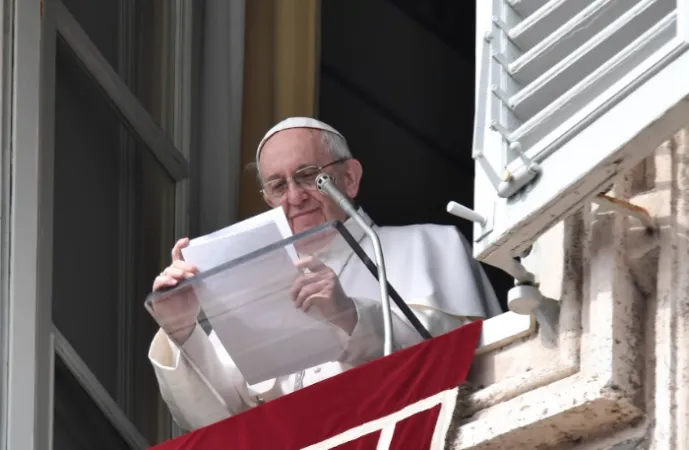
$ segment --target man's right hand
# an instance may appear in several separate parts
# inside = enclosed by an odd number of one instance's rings
[[[155,300],[152,306],[154,314],[163,329],[173,341],[181,345],[187,340],[194,328],[200,308],[192,287],[172,295]],[[189,238],[183,238],[176,243],[172,250],[172,263],[154,280],[153,291],[174,287],[182,281],[195,276],[199,271],[197,267],[183,260],[182,249],[189,245]]]

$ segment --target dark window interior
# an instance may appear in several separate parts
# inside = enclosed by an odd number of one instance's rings
[[[417,223],[455,224],[469,240],[472,236],[472,225],[445,213],[447,201],[454,200],[472,208],[474,163],[471,157],[474,99],[474,35],[475,3],[452,0],[326,0],[321,5],[321,62],[319,108],[319,117],[344,133],[355,156],[362,161],[364,172],[359,202],[379,225],[403,225]],[[484,265],[504,309],[507,291],[513,284],[512,279],[502,272]]]

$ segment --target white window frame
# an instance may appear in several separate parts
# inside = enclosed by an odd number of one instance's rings
[[[53,116],[45,106],[53,103],[54,65],[42,59],[43,49],[55,44],[54,33],[45,33],[51,24],[41,17],[41,0],[1,0],[2,27],[9,26],[0,35],[2,46],[2,96],[3,210],[9,204],[9,215],[3,219],[3,234],[10,237],[3,244],[3,299],[0,317],[5,318],[2,330],[2,365],[7,369],[2,380],[0,439],[0,448],[8,450],[17,449],[37,450],[52,448],[52,418],[53,350],[51,337],[52,220]]]
[[[56,351],[112,424],[134,448],[144,448],[146,443],[96,378],[57,329],[53,335],[52,312],[52,262],[54,130],[56,37],[60,35],[117,108],[125,121],[144,141],[173,180],[179,182],[189,175],[188,154],[180,153],[109,64],[60,0],[0,0],[1,26],[0,41],[0,104],[3,110],[0,118],[2,213],[0,224],[0,420],[0,449],[49,450],[52,446],[54,356]]]

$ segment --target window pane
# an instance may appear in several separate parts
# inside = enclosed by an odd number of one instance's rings
[[[176,80],[175,66],[175,40],[173,12],[176,3],[168,0],[147,0],[143,1],[131,0],[62,0],[70,13],[114,70],[137,97],[161,128],[169,132],[171,140],[175,113],[174,88]]]
[[[123,0],[101,0],[97,1],[89,0],[62,0],[63,3],[104,57],[115,70],[118,70],[119,58],[120,23],[119,18],[121,3],[123,7],[129,1]]]
[[[58,45],[55,94],[55,135],[54,248],[53,315],[55,324],[77,350],[106,389],[115,397],[117,390],[117,372],[114,363],[118,350],[118,262],[120,231],[118,220],[120,147],[120,123],[100,94],[73,59],[63,45]]]
[[[149,151],[137,151],[136,184],[137,207],[135,244],[136,248],[132,253],[132,265],[136,275],[133,279],[133,295],[129,298],[132,311],[131,341],[126,359],[132,363],[128,377],[129,394],[133,400],[129,413],[133,421],[151,443],[167,439],[168,422],[168,410],[159,397],[157,381],[148,358],[148,350],[152,339],[159,327],[144,308],[144,301],[151,288],[153,280],[170,262],[170,251],[174,243],[174,235],[175,185]],[[159,414],[150,414],[150,409],[158,408]]]
[[[155,442],[165,430],[158,427],[161,409],[156,381],[147,357],[148,346],[157,328],[142,305],[155,275],[166,265],[173,239],[175,185],[146,146],[127,129],[94,82],[83,70],[64,43],[59,42],[56,65],[54,236],[53,320],[58,328],[148,441]]]
[[[54,415],[53,450],[129,450],[130,448],[118,432],[104,415],[57,355],[55,359]]]

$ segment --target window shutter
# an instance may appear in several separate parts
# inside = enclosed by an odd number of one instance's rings
[[[478,0],[477,5],[476,70],[476,100],[473,154],[476,161],[475,210],[483,219],[475,223],[475,257],[502,268],[522,252],[543,232],[597,194],[606,190],[615,176],[636,164],[689,120],[689,0]]]

